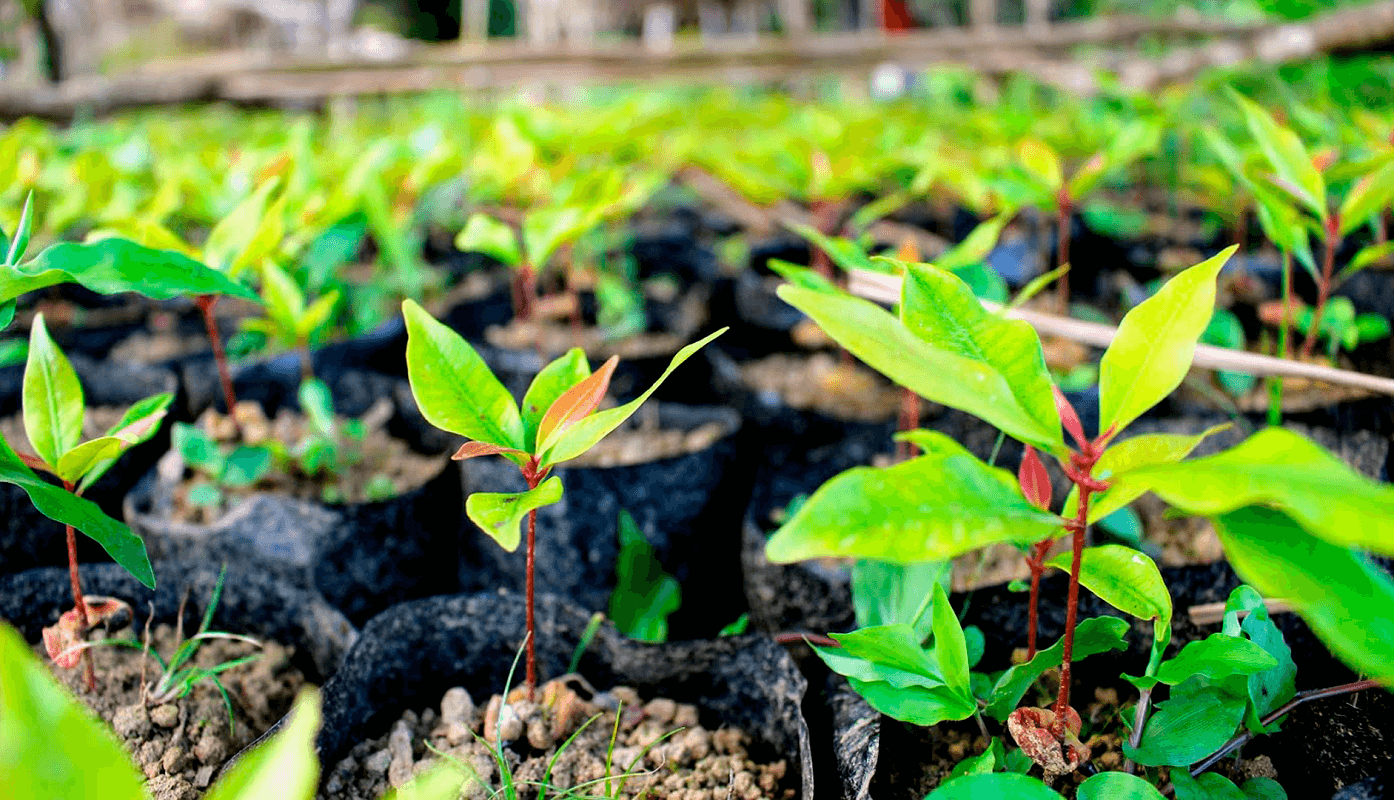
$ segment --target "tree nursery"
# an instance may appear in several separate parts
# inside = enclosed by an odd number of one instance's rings
[[[589,87],[560,103],[436,94],[356,99],[305,112],[215,105],[139,110],[60,123],[21,118],[0,131],[0,797],[12,798],[836,800],[1349,800],[1394,797],[1394,342],[1394,69],[1371,56],[1207,70],[1191,81],[1148,93],[1107,86],[1085,98],[1021,75],[1001,79],[947,66],[920,74],[897,100],[737,87]]]

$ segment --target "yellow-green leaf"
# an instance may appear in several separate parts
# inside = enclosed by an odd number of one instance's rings
[[[561,499],[563,491],[561,479],[555,476],[544,481],[533,489],[519,493],[473,493],[466,499],[466,511],[469,518],[485,533],[495,540],[505,551],[512,552],[517,549],[521,539],[520,527],[528,511],[557,502]]]
[[[80,442],[85,412],[83,390],[74,369],[48,333],[42,314],[37,314],[32,325],[26,367],[22,384],[22,407],[25,432],[36,454],[49,465],[56,465],[61,457]]]
[[[276,798],[280,800],[311,800],[314,796],[318,781],[319,763],[315,747],[315,738],[321,721],[319,691],[311,687],[302,690],[297,697],[288,722],[280,732],[237,761],[206,795],[206,800],[257,800],[261,798]]]

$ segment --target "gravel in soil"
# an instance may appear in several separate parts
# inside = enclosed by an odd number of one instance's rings
[[[747,754],[748,735],[732,727],[712,731],[701,726],[697,707],[658,697],[644,703],[633,689],[621,687],[597,694],[577,676],[565,676],[538,687],[535,703],[521,687],[478,706],[462,687],[448,689],[437,708],[404,712],[387,735],[357,744],[328,774],[319,800],[366,800],[378,797],[430,769],[453,763],[465,782],[459,796],[479,800],[493,796],[503,779],[492,743],[503,740],[503,757],[520,798],[536,798],[544,781],[550,793],[627,798],[649,797],[658,800],[751,800],[792,798],[796,791],[785,782],[787,763],[757,764]]]
[[[836,355],[829,353],[815,353],[810,355],[778,354],[743,364],[741,368],[743,382],[755,392],[776,394],[789,407],[802,410],[813,410],[838,419],[867,422],[879,422],[893,418],[900,412],[903,391],[862,365],[841,363]]]
[[[441,458],[417,453],[404,442],[390,435],[385,427],[392,414],[391,402],[381,399],[361,420],[365,432],[361,441],[351,441],[341,435],[339,445],[344,468],[336,474],[325,469],[311,474],[292,461],[272,470],[249,487],[234,488],[221,485],[222,503],[202,505],[189,501],[190,491],[196,486],[209,483],[209,476],[189,471],[175,491],[174,517],[180,521],[208,524],[222,516],[238,500],[258,492],[271,492],[316,502],[357,503],[379,498],[369,495],[369,485],[389,482],[394,496],[419,487],[441,472]],[[237,414],[243,430],[242,443],[279,442],[292,451],[315,431],[306,416],[284,407],[270,420],[257,403],[238,403]],[[229,451],[237,439],[230,419],[210,408],[195,424]],[[336,423],[342,432],[345,420],[336,416]]]
[[[147,786],[155,800],[191,800],[202,795],[226,760],[246,746],[288,712],[306,677],[291,664],[292,648],[265,640],[260,648],[246,642],[214,639],[203,641],[192,662],[206,668],[255,654],[257,660],[222,672],[219,677],[231,703],[233,724],[230,731],[228,710],[215,686],[206,682],[196,684],[187,696],[158,704],[149,703],[141,687],[153,688],[162,670],[156,659],[143,655],[140,649],[119,645],[91,647],[97,678],[97,692],[84,691],[82,666],[64,670],[51,665],[41,644],[34,648],[38,657],[50,664],[58,679],[117,733],[147,779]],[[168,660],[179,644],[173,626],[163,624],[153,627],[150,648]],[[116,636],[139,643],[139,635],[129,628]]]

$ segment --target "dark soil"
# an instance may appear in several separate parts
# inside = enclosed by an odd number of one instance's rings
[[[91,647],[99,686],[94,694],[83,691],[82,666],[71,669],[52,668],[59,679],[117,732],[146,778],[154,800],[188,800],[202,795],[223,763],[287,713],[298,690],[307,682],[305,676],[290,663],[295,649],[265,640],[260,648],[246,642],[215,639],[202,642],[193,662],[205,668],[254,654],[258,660],[219,674],[232,706],[232,730],[227,708],[215,686],[207,682],[196,684],[189,695],[160,704],[150,702],[143,688],[153,689],[161,674],[160,663],[137,649],[124,646]],[[162,623],[152,630],[150,648],[168,660],[178,646],[175,629]],[[129,628],[116,636],[139,644],[141,633]],[[42,645],[33,648],[42,660],[49,661]]]
[[[772,393],[793,409],[814,410],[838,419],[865,422],[876,422],[894,418],[900,409],[903,392],[879,375],[862,365],[840,363],[836,354],[819,352],[811,355],[777,354],[741,365],[741,377],[749,388],[758,393]]]
[[[461,767],[465,782],[460,796],[479,799],[493,795],[503,780],[491,744],[502,740],[509,771],[522,799],[539,796],[539,785],[545,781],[549,794],[577,790],[592,796],[686,800],[793,798],[796,790],[785,781],[786,761],[758,765],[747,753],[748,735],[734,727],[710,731],[701,726],[697,707],[658,697],[643,703],[636,691],[622,686],[598,694],[576,676],[564,677],[538,688],[538,702],[528,701],[522,687],[510,693],[508,705],[497,693],[483,706],[476,706],[463,686],[448,689],[437,708],[404,712],[387,735],[357,744],[328,774],[321,800],[369,800],[402,785],[415,775],[449,761]]]

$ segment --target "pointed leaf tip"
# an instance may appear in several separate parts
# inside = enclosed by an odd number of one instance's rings
[[[561,394],[548,409],[539,425],[537,435],[539,451],[544,451],[571,426],[594,411],[603,399],[618,362],[618,356],[611,356],[599,369]]]
[[[1051,501],[1052,489],[1049,478],[1044,465],[1034,447],[1027,445],[1019,468],[1018,479],[1024,495],[1028,501],[1042,509],[1048,509]]]

